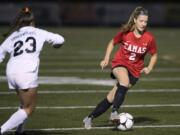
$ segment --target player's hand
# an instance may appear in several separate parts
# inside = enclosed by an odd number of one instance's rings
[[[141,71],[141,73],[145,73],[146,75],[150,73],[151,71],[148,67],[144,67]]]
[[[63,46],[63,44],[55,44],[54,43],[53,48],[57,49]]]
[[[100,67],[101,65],[102,70],[109,64],[109,60],[107,59],[102,60],[100,63]]]

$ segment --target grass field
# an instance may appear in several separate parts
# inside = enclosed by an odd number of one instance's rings
[[[134,116],[135,122],[133,130],[125,132],[114,130],[111,123],[108,122],[110,112],[110,108],[105,114],[94,120],[94,128],[91,130],[84,130],[82,122],[83,118],[90,113],[90,112],[101,99],[104,98],[107,93],[111,88],[113,83],[109,76],[110,71],[110,67],[103,71],[100,68],[99,64],[104,55],[107,44],[116,32],[117,34],[118,28],[104,28],[100,27],[80,28],[72,28],[50,27],[45,29],[60,33],[65,37],[66,41],[63,47],[57,50],[52,48],[51,46],[45,45],[41,54],[41,62],[39,76],[40,76],[39,97],[38,106],[36,111],[28,121],[27,126],[28,131],[27,133],[31,135],[110,135],[115,135],[119,134],[124,135],[180,135],[180,52],[179,54],[180,46],[179,38],[180,32],[180,28],[151,28],[150,31],[152,31],[156,37],[158,45],[159,55],[158,64],[152,73],[146,77],[144,74],[135,87],[130,90],[122,107],[120,112],[129,112]],[[7,59],[2,63],[0,65],[0,125],[18,108],[19,103],[15,94],[8,91],[7,83],[5,80],[5,68]],[[6,28],[0,27],[0,31],[4,32]],[[10,132],[6,134],[12,135],[14,133]],[[147,56],[146,64],[148,60]]]

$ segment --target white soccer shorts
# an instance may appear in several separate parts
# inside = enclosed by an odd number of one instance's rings
[[[38,86],[38,77],[37,73],[23,73],[19,74],[9,74],[8,73],[7,78],[9,89],[25,89],[34,88]]]

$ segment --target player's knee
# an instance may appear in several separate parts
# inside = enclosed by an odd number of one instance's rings
[[[109,103],[113,103],[114,97],[114,96],[108,94],[107,97],[107,99]]]
[[[118,86],[118,85],[126,87],[129,87],[130,83],[128,82],[121,82],[117,84],[117,88]]]
[[[28,104],[30,105],[26,105],[22,106],[22,109],[24,109],[28,115],[28,116],[32,114],[35,110],[35,108],[36,106],[32,104]]]
[[[107,95],[107,100],[111,103],[113,103],[114,99],[114,96],[117,89],[116,85]]]
[[[129,85],[125,86],[127,85],[122,85],[118,83],[117,84],[117,92],[119,92],[123,94],[125,94],[127,91],[129,87],[127,86]]]
[[[35,110],[34,106],[33,108],[29,107],[30,108],[24,108],[24,109],[26,112],[29,117]]]

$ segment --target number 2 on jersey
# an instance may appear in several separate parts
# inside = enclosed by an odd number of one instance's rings
[[[134,61],[136,56],[136,53],[131,53],[130,57],[129,55],[129,60]]]
[[[14,57],[15,57],[24,53],[25,50],[26,54],[27,53],[32,53],[36,51],[36,41],[34,37],[27,37],[25,41],[26,42],[24,42],[20,40],[16,42],[15,41],[14,48]],[[23,48],[21,47],[25,44],[29,45],[27,46],[28,47],[24,49],[26,50],[21,49]]]

